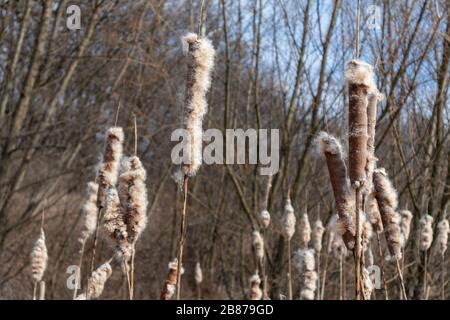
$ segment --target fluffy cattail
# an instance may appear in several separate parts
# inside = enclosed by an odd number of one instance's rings
[[[250,300],[261,300],[263,296],[263,293],[260,287],[261,281],[259,276],[256,272],[255,274],[251,276],[249,280],[250,284]]]
[[[171,262],[168,264],[169,271],[165,281],[160,297],[161,300],[171,300],[174,294],[176,289],[177,275],[177,268],[178,262],[176,258]],[[181,268],[181,269],[181,274],[185,273],[183,268]]]
[[[264,241],[259,231],[254,230],[252,236],[253,240],[252,241],[255,254],[259,261],[260,261],[263,259],[264,255]]]
[[[366,202],[366,211],[367,217],[371,224],[373,229],[376,233],[380,233],[384,230],[382,221],[378,205],[375,198],[372,194],[368,194]]]
[[[294,254],[294,265],[299,272],[301,273],[305,271],[313,271],[315,268],[315,263],[314,250],[312,249],[298,249]]]
[[[94,299],[100,297],[103,291],[106,282],[112,274],[112,270],[111,266],[109,262],[106,262],[98,268],[92,273],[89,290],[89,294],[88,295],[91,299],[94,298]]]
[[[285,204],[284,209],[283,217],[282,218],[282,232],[285,239],[290,240],[295,232],[296,219],[293,206],[292,206],[290,198],[288,197]]]
[[[83,223],[83,228],[79,240],[82,243],[88,239],[95,231],[97,220],[98,208],[96,204],[98,188],[98,184],[94,182],[89,182],[87,186],[87,198],[82,208],[84,222]]]
[[[370,222],[369,221],[365,221],[363,224],[362,229],[362,245],[363,251],[367,251],[368,250],[370,246],[370,242],[372,237],[372,226]]]
[[[335,200],[337,212],[339,216],[339,223],[342,227],[342,237],[348,249],[353,249],[355,242],[355,225],[353,217],[354,213],[354,203],[347,176],[347,171],[344,159],[344,154],[340,144],[336,138],[324,132],[320,132],[317,138],[317,142],[320,152],[324,154],[326,159],[329,174]]]
[[[347,249],[339,232],[337,229],[337,222],[339,218],[337,214],[333,214],[327,226],[327,232],[329,236],[328,238],[327,249],[327,254],[329,254],[333,253],[333,254],[335,258],[339,258],[341,254],[346,255],[347,253]]]
[[[401,244],[402,248],[405,248],[407,240],[408,240],[410,232],[410,226],[413,218],[412,213],[408,210],[400,210],[401,220],[400,226],[401,230]]]
[[[431,246],[433,239],[433,233],[432,224],[434,219],[431,215],[425,214],[420,220],[420,250],[425,251],[427,251]]]
[[[45,235],[44,230],[41,228],[39,237],[35,243],[33,249],[31,253],[31,271],[32,277],[35,283],[37,283],[42,280],[44,274],[47,267],[48,258]]]
[[[447,249],[448,237],[449,232],[450,234],[450,229],[448,219],[444,219],[438,223],[438,230],[437,241],[439,245],[439,250],[442,256],[443,255],[444,255]]]
[[[97,205],[99,208],[103,208],[105,204],[105,198],[107,190],[111,187],[116,185],[118,177],[119,168],[123,150],[124,133],[121,127],[111,127],[107,132],[104,154],[103,155],[103,160],[98,171],[97,180],[98,178],[98,188]]]
[[[295,252],[294,257],[294,264],[301,276],[301,287],[300,298],[303,300],[313,300],[317,284],[317,274],[315,271],[315,266],[314,249],[300,249]]]
[[[378,102],[381,100],[382,96],[375,87],[375,92],[370,94],[368,98],[367,115],[368,124],[367,131],[368,135],[367,146],[367,157],[365,170],[367,179],[367,186],[365,186],[367,193],[370,193],[371,185],[373,180],[372,178],[373,172],[376,166],[377,159],[375,155],[375,130],[376,126],[377,106]]]
[[[261,224],[264,228],[266,228],[270,225],[270,221],[271,217],[269,212],[266,210],[262,210],[259,215],[259,217],[258,217]]]
[[[314,224],[313,228],[312,237],[312,243],[314,250],[318,253],[320,253],[322,249],[322,243],[323,235],[325,231],[325,227],[324,229],[321,219],[317,219]]]
[[[187,48],[187,54],[188,62],[186,83],[184,105],[184,125],[188,135],[187,139],[189,148],[187,151],[187,163],[183,164],[182,168],[184,175],[190,176],[194,176],[200,167],[202,160],[202,121],[207,109],[207,102],[205,96],[210,86],[211,73],[214,62],[214,49],[211,43],[207,38],[199,38],[197,34],[189,33],[182,39]]]
[[[317,288],[317,283],[318,277],[316,271],[305,271],[303,275],[302,276],[303,280],[302,287],[300,293],[300,299],[303,300],[313,300],[315,295],[315,292]]]
[[[397,206],[397,193],[387,176],[385,169],[381,168],[374,171],[373,177],[373,181],[375,193],[375,197],[377,201],[383,224],[390,254],[395,260],[401,259],[402,255],[401,250],[401,240],[400,219],[400,215],[396,212]]]
[[[311,227],[309,221],[308,214],[305,212],[300,218],[299,224],[300,242],[302,247],[308,247],[308,245],[311,239]]]
[[[107,190],[106,196],[105,209],[103,221],[103,226],[110,238],[114,240],[118,254],[123,255],[124,259],[128,260],[131,255],[131,247],[127,240],[127,229],[121,209],[119,197],[116,189],[113,187]]]
[[[348,62],[345,76],[348,84],[349,98],[348,118],[349,124],[349,131],[348,135],[349,147],[349,175],[352,186],[359,187],[366,179],[366,174],[365,169],[367,160],[368,124],[368,117],[367,110],[369,94],[373,93],[376,89],[373,78],[373,67],[366,63],[356,60],[352,60]]]
[[[119,179],[118,189],[120,201],[122,208],[123,216],[127,232],[127,240],[129,243],[134,245],[140,235],[147,225],[147,207],[148,203],[147,196],[147,191],[145,183],[146,177],[146,172],[141,162],[137,156],[133,156],[131,157],[126,157],[122,160]]]
[[[198,284],[202,283],[203,279],[203,276],[201,267],[199,262],[197,262],[195,268],[195,276],[194,276],[196,284]]]

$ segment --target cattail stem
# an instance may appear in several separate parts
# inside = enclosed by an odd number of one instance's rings
[[[119,101],[117,109],[116,108],[115,121],[114,125],[116,128],[117,124],[119,115],[120,108],[121,106],[120,101]]]
[[[344,284],[343,275],[343,255],[341,252],[339,259],[339,280],[340,278],[339,287],[339,300],[343,300],[343,282]]]
[[[382,278],[385,294],[385,299],[388,300],[389,300],[388,289],[385,275],[384,268],[384,259],[383,250],[382,252],[380,237],[378,232],[376,232],[377,238],[377,242],[378,250],[380,261],[380,270]]]
[[[135,264],[135,249],[133,246],[131,257],[131,263],[130,280],[130,289],[131,287],[130,294],[130,300],[133,300],[134,296],[134,282]]]
[[[441,265],[442,268],[441,273],[441,290],[442,300],[445,300],[445,275],[446,271],[445,266],[445,253],[442,253],[441,256],[442,260]]]
[[[317,258],[316,256],[317,264],[317,273],[318,277],[317,286],[317,300],[320,300],[320,269],[320,252],[317,252]]]
[[[45,281],[43,281],[41,280],[39,284],[39,289],[40,287],[39,294],[39,300],[45,300]]]
[[[184,246],[186,235],[186,214],[187,206],[188,184],[188,176],[185,175],[183,182],[183,192],[184,196],[183,207],[181,218],[180,233],[178,248],[177,266],[177,270],[180,271],[182,266],[182,261]],[[180,299],[181,279],[181,272],[177,272],[176,295],[176,299],[178,300]]]
[[[261,269],[263,280],[263,299],[265,299],[268,297],[267,290],[267,279],[265,271],[265,253],[263,257],[261,260]],[[265,228],[263,228],[262,231],[262,237],[264,244],[266,243],[265,238]]]
[[[78,287],[78,285],[81,281],[81,276],[82,264],[84,256],[85,247],[86,241],[86,239],[85,238],[82,242],[82,243],[79,262],[78,267],[78,275],[76,280],[75,281],[75,286],[73,295],[73,299],[76,299],[77,295]]]
[[[123,265],[125,272],[126,277],[126,281],[128,292],[128,296],[129,300],[132,300],[132,287],[131,282],[130,271],[127,263],[125,259],[123,259]]]
[[[399,278],[399,280],[401,288],[402,295],[404,299],[404,300],[408,300],[407,297],[406,291],[403,278],[402,272],[400,267],[400,263],[398,259],[396,259],[396,265]]]
[[[321,291],[320,300],[322,300],[324,299],[324,295],[325,289],[326,279],[327,271],[329,263],[329,254],[326,254],[325,257],[325,266],[323,274],[323,278],[321,287]]]
[[[360,196],[361,196],[359,186],[355,190],[355,203],[356,231],[355,256],[355,296],[356,300],[361,300],[361,243],[360,220]]]
[[[34,284],[33,295],[33,300],[36,300],[37,288],[37,283],[35,280]]]
[[[290,239],[288,239],[288,296],[289,300],[293,300],[292,283],[292,274],[291,255],[291,248]]]
[[[424,298],[426,301],[427,297],[428,278],[427,275],[428,256],[428,250],[424,251],[424,280],[423,291]]]

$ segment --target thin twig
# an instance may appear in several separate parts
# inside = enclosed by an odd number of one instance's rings
[[[176,295],[176,299],[179,300],[181,292],[180,293],[181,287],[181,273],[183,252],[186,233],[186,215],[187,205],[188,183],[188,177],[184,176],[183,182],[184,198],[182,214],[181,218],[180,235],[178,248],[177,267],[177,274]]]

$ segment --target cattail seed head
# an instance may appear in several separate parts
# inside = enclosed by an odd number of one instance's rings
[[[365,300],[370,300],[370,297],[372,292],[374,288],[374,286],[369,273],[367,269],[365,267],[363,270],[363,285],[364,289],[363,292]]]
[[[300,243],[302,247],[306,248],[308,245],[311,239],[311,227],[309,221],[308,214],[305,212],[300,218],[299,225]]]
[[[368,153],[367,149],[368,135],[368,117],[367,113],[368,99],[369,94],[376,90],[373,78],[373,67],[366,63],[356,60],[352,60],[348,62],[345,76],[348,84],[349,98],[349,106],[348,110],[349,130],[348,136],[349,146],[349,175],[352,186],[357,187],[361,186],[366,181],[366,171],[365,171]]]
[[[290,198],[287,198],[284,208],[284,211],[282,221],[282,232],[285,239],[290,240],[295,232],[296,219],[293,206],[292,206]]]
[[[337,212],[339,216],[342,237],[347,248],[351,249],[354,247],[355,227],[353,216],[353,212],[354,202],[347,177],[347,170],[344,159],[345,156],[341,145],[337,139],[325,132],[320,132],[316,139],[316,143],[320,152],[323,153],[326,159],[328,170],[336,205]]]
[[[300,293],[300,299],[303,300],[314,300],[315,292],[317,288],[317,283],[318,277],[316,271],[306,271],[302,276],[302,287]]]
[[[370,242],[372,237],[372,226],[370,222],[369,221],[365,221],[363,224],[362,231],[362,247],[364,251],[367,251],[368,250],[370,246]]]
[[[264,256],[264,241],[260,233],[260,232],[255,230],[252,235],[253,241],[252,239],[253,246],[255,253],[256,257],[260,260],[262,260]]]
[[[433,231],[432,224],[434,219],[431,215],[425,214],[420,220],[420,250],[425,251],[427,251],[431,246],[433,239]]]
[[[397,193],[387,176],[386,171],[382,168],[374,171],[373,177],[373,181],[375,193],[375,197],[377,201],[385,232],[387,242],[390,253],[393,258],[397,260],[402,258],[401,247],[401,242],[400,215],[396,212],[397,206]]]
[[[438,229],[437,241],[439,246],[439,250],[442,256],[444,255],[447,249],[448,241],[448,235],[450,232],[450,228],[449,223],[447,219],[444,219],[439,222],[437,227]]]
[[[366,211],[367,217],[370,222],[372,225],[373,230],[377,233],[381,233],[383,230],[383,225],[380,213],[377,202],[373,194],[369,194],[367,197],[366,204]]]
[[[89,297],[94,299],[100,297],[104,289],[105,284],[107,280],[108,280],[112,273],[112,269],[110,264],[111,263],[107,262],[103,264],[92,273],[89,290]]]
[[[270,221],[271,217],[269,212],[266,210],[262,210],[259,215],[259,217],[258,217],[261,224],[264,228],[268,228],[269,224],[270,226]]]
[[[187,55],[188,61],[185,93],[184,106],[184,125],[188,135],[187,139],[189,147],[187,151],[187,163],[183,164],[182,169],[185,175],[194,177],[202,162],[202,121],[207,109],[206,94],[210,86],[211,80],[211,72],[213,68],[215,51],[211,43],[208,39],[198,37],[196,34],[190,33],[183,38],[183,42],[187,49]]]
[[[98,208],[96,204],[98,188],[98,184],[94,182],[89,182],[87,186],[87,198],[82,208],[84,222],[83,220],[83,228],[80,235],[79,242],[82,243],[86,241],[95,231],[97,220]]]
[[[325,230],[323,226],[322,221],[319,219],[315,221],[313,228],[312,237],[312,241],[313,247],[316,252],[320,253],[322,249],[322,241]]]
[[[31,272],[33,280],[37,283],[37,282],[41,281],[45,272],[47,267],[48,257],[45,234],[43,229],[41,227],[40,235],[34,245],[33,249],[31,253]]]
[[[171,300],[174,294],[175,294],[178,270],[178,262],[176,257],[173,261],[169,262],[168,267],[169,269],[168,274],[166,278],[165,283],[161,292],[160,299],[163,300]],[[181,274],[185,273],[184,272],[184,268],[182,266],[181,268]]]
[[[293,261],[294,265],[299,272],[301,273],[305,271],[313,271],[315,268],[315,263],[314,250],[312,249],[299,249],[294,253],[294,257]]]
[[[408,210],[402,210],[400,211],[401,219],[400,227],[401,229],[401,244],[402,248],[405,248],[407,240],[408,240],[410,232],[410,227],[412,220],[413,216],[412,213]]]
[[[203,276],[201,267],[199,262],[197,262],[195,268],[195,280],[196,284],[198,284],[202,283],[203,279]]]
[[[255,274],[251,276],[249,280],[250,284],[250,300],[261,300],[263,296],[263,293],[260,287],[261,280],[258,274],[256,272]]]
[[[367,146],[367,158],[365,170],[367,179],[366,180],[366,184],[364,187],[367,194],[369,193],[372,188],[373,174],[374,169],[375,171],[377,159],[375,155],[375,132],[376,126],[377,106],[378,102],[382,99],[382,93],[381,95],[375,87],[376,92],[370,93],[368,99],[367,114],[368,124],[367,131],[368,135]]]
[[[146,177],[146,171],[141,162],[137,156],[130,157],[124,157],[121,164],[118,189],[120,201],[122,208],[123,216],[127,231],[127,241],[133,246],[147,225],[147,207],[148,203],[147,196],[147,191],[145,183]]]
[[[127,240],[127,230],[123,215],[121,209],[119,197],[116,189],[113,187],[108,190],[106,194],[106,198],[103,221],[103,226],[109,237],[115,241],[116,251],[119,255],[123,255],[124,259],[128,260],[131,255],[131,247]]]
[[[109,188],[116,185],[118,177],[120,162],[123,151],[124,134],[122,128],[118,127],[113,127],[108,129],[105,144],[105,148],[103,156],[103,160],[99,168],[97,176],[98,186],[97,206],[100,208],[104,208],[106,192]]]

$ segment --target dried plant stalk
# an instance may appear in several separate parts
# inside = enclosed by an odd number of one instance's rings
[[[324,132],[320,132],[318,135],[317,140],[320,152],[324,154],[326,159],[329,174],[335,200],[337,212],[339,216],[339,229],[342,235],[344,242],[348,249],[353,249],[355,244],[355,225],[353,217],[353,211],[354,204],[347,177],[347,170],[345,165],[344,156],[341,145],[336,138]]]
[[[291,239],[294,233],[295,233],[296,219],[293,206],[292,207],[291,201],[288,194],[284,208],[282,220],[282,233],[287,242],[288,248],[288,299],[291,300],[293,299],[292,284],[292,279],[291,248]]]
[[[450,232],[450,228],[449,223],[447,219],[442,219],[438,224],[438,229],[437,242],[439,246],[439,251],[441,255],[444,255],[447,249],[448,243],[448,235]]]

